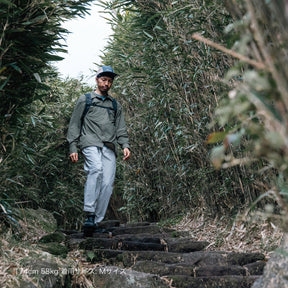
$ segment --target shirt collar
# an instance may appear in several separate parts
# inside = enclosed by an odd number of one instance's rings
[[[110,96],[110,95],[105,96],[107,97],[98,94],[93,91],[93,93],[91,94],[93,94],[92,98],[98,97],[96,98],[103,100],[108,99],[112,101],[111,97]]]

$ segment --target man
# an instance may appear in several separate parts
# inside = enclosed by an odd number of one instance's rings
[[[84,231],[97,231],[99,222],[103,221],[113,190],[113,185],[115,177],[116,167],[116,158],[117,154],[116,147],[117,142],[122,147],[125,161],[130,157],[129,141],[122,109],[121,105],[108,94],[114,80],[117,75],[110,66],[102,66],[97,72],[96,77],[97,89],[90,93],[92,103],[84,118],[83,115],[86,105],[86,95],[81,95],[77,102],[70,120],[67,138],[69,143],[70,159],[75,164],[78,160],[77,146],[78,144],[85,160],[84,169],[87,177],[84,189],[84,210],[87,214],[83,227]]]

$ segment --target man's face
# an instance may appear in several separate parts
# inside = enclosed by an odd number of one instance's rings
[[[96,80],[97,86],[100,91],[105,94],[106,93],[108,92],[111,87],[113,83],[113,78],[112,78],[108,76],[102,76],[98,78],[96,78]]]

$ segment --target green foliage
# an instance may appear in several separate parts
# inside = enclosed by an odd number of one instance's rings
[[[15,1],[0,1],[0,23],[1,27],[0,44],[0,160],[1,178],[2,187],[0,195],[2,200],[5,195],[9,195],[9,202],[6,201],[3,205],[9,203],[12,209],[17,204],[36,208],[45,207],[61,216],[60,220],[61,224],[71,222],[76,213],[75,202],[79,205],[75,189],[62,183],[69,180],[69,184],[78,183],[79,178],[71,176],[68,163],[64,138],[65,128],[73,105],[71,101],[74,94],[85,88],[79,81],[75,83],[71,80],[64,84],[68,87],[62,87],[54,70],[49,68],[51,63],[63,59],[55,54],[66,49],[58,42],[69,32],[60,26],[65,21],[77,16],[83,17],[88,11],[88,7],[92,0],[78,1],[56,1],[49,0]],[[2,208],[1,220],[13,224],[14,220],[8,211]],[[56,89],[53,85],[59,85]],[[71,217],[66,217],[70,213]]]
[[[0,197],[0,222],[4,223],[10,228],[12,228],[13,232],[19,236],[21,232],[21,228],[18,222],[19,218],[19,217],[18,213],[13,209],[14,200],[11,206],[11,200],[7,194],[2,194],[4,195]]]
[[[195,31],[221,44],[226,37],[224,28],[233,23],[232,18],[219,1],[176,1],[172,2],[148,0],[138,1],[118,1],[101,1],[103,7],[114,10],[109,15],[114,33],[103,57],[104,62],[113,66],[120,76],[112,88],[126,109],[134,160],[129,162],[124,189],[125,204],[122,209],[133,219],[145,219],[156,220],[168,218],[193,208],[199,207],[208,214],[235,213],[246,205],[255,195],[259,194],[259,187],[251,186],[253,177],[249,171],[242,168],[229,171],[215,171],[210,163],[209,150],[205,140],[210,132],[208,125],[212,120],[214,109],[222,98],[224,92],[228,90],[228,85],[220,81],[232,63],[231,59],[222,53],[194,40],[192,36]]]
[[[1,31],[0,42],[1,49],[0,58],[0,93],[1,105],[0,112],[1,120],[0,124],[1,126],[10,119],[17,108],[19,112],[24,113],[19,108],[23,107],[37,99],[41,98],[45,92],[49,87],[42,82],[43,78],[49,74],[47,69],[48,65],[51,61],[58,61],[63,59],[55,54],[65,50],[59,42],[68,31],[61,27],[62,22],[73,17],[86,15],[87,11],[87,6],[91,0],[87,1],[50,1],[52,0],[40,1],[36,0],[30,1],[15,1],[1,3],[0,18]]]
[[[269,190],[271,178],[279,176],[273,196],[281,204],[287,197],[287,138],[286,132],[288,96],[287,65],[281,65],[287,51],[284,17],[274,4],[258,0],[248,1],[252,6],[246,6],[239,0],[236,8],[228,1],[190,1],[122,0],[98,1],[108,15],[114,34],[107,45],[103,58],[104,63],[112,66],[120,76],[115,80],[112,91],[124,107],[131,141],[133,158],[127,162],[118,161],[115,188],[111,208],[116,217],[124,217],[130,220],[157,220],[175,219],[194,208],[210,215],[235,214],[252,203],[262,204],[264,200],[256,200],[261,192]],[[2,26],[0,62],[1,98],[0,180],[2,184],[1,201],[3,212],[15,199],[19,205],[36,208],[40,207],[53,211],[59,223],[65,227],[78,228],[82,220],[82,202],[85,177],[81,164],[73,165],[69,160],[65,138],[74,103],[80,95],[91,90],[80,81],[71,79],[59,80],[55,71],[47,68],[48,63],[58,59],[53,52],[63,49],[57,41],[67,32],[60,25],[61,20],[87,13],[86,6],[90,1],[1,1],[0,22]],[[195,32],[250,58],[255,59],[267,69],[258,70],[249,64],[234,61],[231,57],[194,39]],[[1,215],[3,221],[11,221],[7,213]],[[250,31],[251,23],[256,29]],[[211,152],[211,144],[216,146]]]
[[[9,155],[11,160],[4,161],[2,166],[5,172],[1,176],[1,182],[5,184],[5,193],[9,194],[19,201],[25,206],[36,208],[41,207],[53,212],[60,225],[78,227],[82,220],[83,193],[84,177],[81,164],[76,166],[71,163],[68,156],[68,147],[65,140],[69,121],[76,99],[82,94],[92,89],[77,80],[72,80],[68,79],[62,83],[60,80],[53,79],[53,81],[45,83],[51,87],[51,93],[39,101],[35,101],[26,107],[27,111],[23,117],[18,119],[18,124],[15,128],[15,141],[19,143]]]
[[[229,127],[223,138],[223,143],[213,149],[212,154],[217,167],[229,167],[240,164],[249,164],[261,161],[266,164],[261,171],[270,171],[270,178],[264,195],[276,200],[286,215],[288,210],[287,199],[287,185],[288,167],[287,138],[288,84],[288,64],[286,60],[288,39],[286,34],[288,23],[283,12],[284,1],[273,1],[251,0],[244,5],[244,1],[239,1],[239,5],[242,9],[238,10],[228,5],[231,12],[237,20],[229,28],[226,32],[240,35],[233,45],[233,49],[257,61],[263,65],[264,69],[260,69],[244,63],[239,63],[229,70],[224,80],[232,86],[227,97],[216,110],[216,121],[223,127]],[[239,154],[236,150],[240,143],[245,154]]]

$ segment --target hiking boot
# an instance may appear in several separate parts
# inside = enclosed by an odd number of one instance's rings
[[[85,221],[83,225],[84,238],[85,237],[92,237],[93,235],[94,230],[98,227],[97,226],[94,222],[95,220],[95,214],[93,213],[88,213]]]
[[[95,225],[94,220],[95,222],[95,214],[91,213],[92,214],[88,213],[85,221],[83,225],[83,227],[94,227]]]

